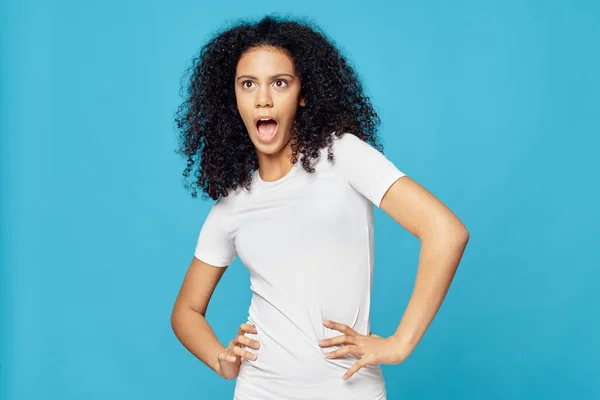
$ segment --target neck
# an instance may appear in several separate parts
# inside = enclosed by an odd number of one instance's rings
[[[292,154],[291,145],[291,141],[275,154],[268,154],[257,152],[260,178],[264,181],[275,181],[285,176],[290,171],[293,166],[291,159]]]

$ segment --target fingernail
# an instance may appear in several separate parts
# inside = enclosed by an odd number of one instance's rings
[[[332,357],[332,353],[326,353],[325,356],[327,358],[331,358]]]
[[[348,377],[347,373],[346,375],[345,373],[342,378],[344,380],[346,380]]]
[[[318,343],[320,345],[324,345],[325,344],[325,340],[319,340]]]
[[[252,355],[251,358],[254,362],[257,358],[257,356],[256,355]]]
[[[327,320],[322,323],[326,326],[329,326],[330,325],[330,321]]]

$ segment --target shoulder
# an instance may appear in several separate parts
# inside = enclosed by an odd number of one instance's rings
[[[333,169],[336,170],[344,170],[350,167],[357,157],[365,156],[365,152],[377,151],[369,144],[353,133],[349,132],[337,133],[332,131],[330,144],[323,147],[319,150],[319,156],[316,160],[313,166],[317,171]],[[329,157],[330,153],[332,156],[331,160]]]
[[[240,203],[248,200],[252,196],[255,183],[255,177],[253,172],[252,175],[252,179],[250,191],[244,187],[239,186],[234,189],[229,189],[227,196],[222,196],[214,202],[213,207],[219,209],[224,211],[222,212],[232,212]]]
[[[350,132],[346,132],[339,135],[333,134],[333,138],[332,142],[331,151],[333,155],[333,163],[343,168],[349,167],[354,164],[360,159],[368,160],[383,155],[380,151],[367,142],[362,139],[358,136]]]
[[[226,196],[222,196],[212,203],[209,212],[208,217],[214,220],[218,220],[222,225],[232,215],[235,205],[235,197],[231,192]]]
[[[333,132],[332,135],[334,145],[338,146],[355,146],[361,143],[366,143],[361,139],[355,134],[350,132],[337,133]]]
[[[342,157],[350,157],[358,155],[364,152],[369,152],[373,150],[377,151],[376,149],[356,135],[349,132],[345,132],[339,135],[333,134],[332,149],[334,153],[334,157],[338,155]]]

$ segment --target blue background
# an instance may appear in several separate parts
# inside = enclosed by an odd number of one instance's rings
[[[545,1],[359,2],[182,2],[151,1],[53,2],[4,1],[0,9],[1,249],[1,399],[231,399],[235,382],[221,379],[186,351],[172,333],[169,320],[172,304],[193,254],[197,236],[211,202],[192,199],[182,186],[183,159],[176,155],[175,111],[180,102],[180,80],[192,57],[217,28],[240,17],[258,17],[270,12],[292,12],[313,18],[353,62],[381,116],[386,155],[401,169],[445,202],[468,226],[472,237],[454,282],[439,313],[414,353],[403,364],[383,367],[390,399],[600,399],[599,203],[600,91],[600,6],[590,1]],[[376,272],[372,307],[372,329],[380,335],[393,334],[409,298],[417,269],[419,242],[377,208],[376,213]],[[247,272],[238,260],[228,269],[211,302],[207,317],[222,342],[229,342],[245,318],[250,297]]]

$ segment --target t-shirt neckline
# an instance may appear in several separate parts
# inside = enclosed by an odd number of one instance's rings
[[[297,162],[293,164],[291,169],[282,177],[276,180],[272,181],[264,181],[260,176],[258,168],[255,172],[255,175],[257,179],[257,180],[261,186],[274,186],[286,181],[292,177],[295,173],[298,168],[298,164],[300,164],[300,163],[299,159]]]

